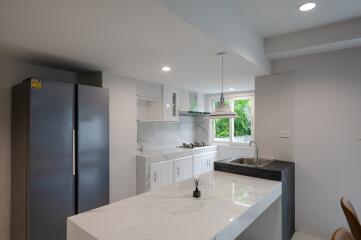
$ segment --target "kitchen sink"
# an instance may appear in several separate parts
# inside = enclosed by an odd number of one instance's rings
[[[245,166],[258,167],[263,167],[272,162],[273,162],[273,160],[267,159],[258,159],[258,161],[257,162],[255,158],[234,158],[226,162],[229,164]]]

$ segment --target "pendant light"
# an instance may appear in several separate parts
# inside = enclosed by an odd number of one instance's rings
[[[223,68],[224,62],[224,57],[226,54],[225,52],[221,52],[216,55],[221,57],[221,70],[222,88],[221,95],[219,104],[216,104],[215,109],[209,116],[210,119],[232,118],[234,118],[237,116],[236,113],[232,112],[230,109],[228,104],[224,101],[223,85],[224,79],[223,74],[224,66]]]

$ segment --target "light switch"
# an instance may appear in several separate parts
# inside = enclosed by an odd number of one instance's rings
[[[290,134],[288,130],[280,130],[279,137],[282,138],[290,138]]]

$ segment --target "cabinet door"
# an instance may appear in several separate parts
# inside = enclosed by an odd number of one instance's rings
[[[77,88],[78,95],[77,100],[78,113],[77,150],[77,180],[78,190],[77,201],[78,213],[90,210],[104,205],[109,204],[109,125],[109,110],[108,89],[83,85],[78,85]]]
[[[137,97],[141,97],[151,99],[161,99],[162,97],[162,86],[158,84],[146,82],[142,82],[138,81],[136,87],[136,93]]]
[[[189,100],[189,92],[184,90],[180,90],[182,91],[179,91],[179,110],[182,111],[188,111],[190,110],[189,105],[190,107]]]
[[[194,156],[193,157],[193,176],[195,177],[199,175],[203,174],[205,165],[205,160],[204,155],[196,155]]]
[[[210,161],[208,157],[208,155],[204,155],[203,166],[202,173],[208,173],[210,170]]]
[[[198,111],[203,112],[205,111],[205,95],[203,94],[198,93],[197,95]]]
[[[215,161],[217,156],[217,152],[210,152],[212,153],[207,153],[205,156],[205,161],[204,165],[205,163],[204,173],[206,173],[214,170],[214,161]]]
[[[52,239],[55,240],[62,240],[66,238],[66,218],[75,214],[75,176],[73,175],[74,167],[74,140],[73,136],[74,124],[74,84],[53,81],[41,80],[41,88],[32,88],[29,83],[29,88],[27,94],[30,94],[29,104],[30,120],[29,118],[30,132],[21,133],[25,137],[30,133],[29,152],[30,161],[28,164],[28,198],[29,208],[27,217],[28,225],[29,239],[44,240]]]
[[[166,162],[151,164],[150,177],[150,182],[151,182],[150,186],[150,190],[153,190],[158,189],[164,186],[169,185],[173,183],[173,161],[170,161]]]
[[[179,100],[179,91],[176,89],[172,87],[163,86],[163,121],[179,121],[179,108],[178,104]]]
[[[177,182],[182,181],[187,179],[192,178],[192,157],[187,157],[185,158],[174,160],[174,182]]]

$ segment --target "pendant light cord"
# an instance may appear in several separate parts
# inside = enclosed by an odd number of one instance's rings
[[[220,100],[221,104],[224,104],[224,98],[223,89],[224,91],[223,87],[224,79],[223,73],[224,63],[224,57],[222,54],[221,59],[221,73],[222,85],[221,98]]]
[[[224,78],[224,74],[223,76],[224,72],[223,74],[224,62],[224,57],[223,55],[221,59],[222,63],[221,65],[222,67],[221,71],[222,83],[222,94],[223,92],[224,88],[223,90]]]

